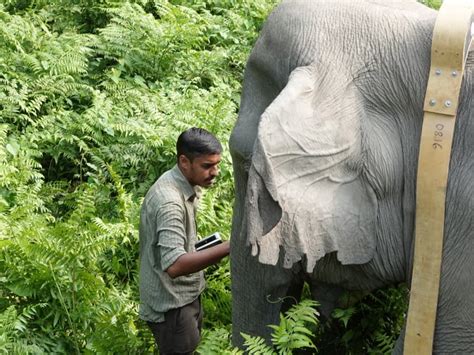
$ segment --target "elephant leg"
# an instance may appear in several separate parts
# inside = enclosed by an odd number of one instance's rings
[[[326,318],[329,319],[332,312],[339,304],[339,300],[344,291],[341,287],[336,286],[321,282],[310,281],[310,288],[311,294],[313,299],[317,301],[320,305],[321,314]]]
[[[279,323],[279,317],[282,307],[288,308],[294,303],[301,293],[302,284],[293,281],[300,270],[292,269],[286,269],[278,265],[272,266],[260,264],[257,259],[251,256],[249,248],[241,248],[235,247],[232,252],[231,266],[232,270],[232,283],[233,305],[232,309],[233,329],[232,341],[234,345],[242,348],[244,340],[240,334],[243,333],[254,336],[262,336],[269,344],[272,329],[267,325]]]
[[[405,326],[404,326],[398,338],[395,343],[394,348],[392,352],[392,355],[401,355],[403,354],[403,350],[405,333]]]
[[[280,313],[284,313],[288,311],[291,307],[297,304],[301,299],[302,294],[305,281],[303,277],[302,278],[303,273],[297,273],[299,274],[294,274],[290,284],[287,291],[286,295],[282,303]]]

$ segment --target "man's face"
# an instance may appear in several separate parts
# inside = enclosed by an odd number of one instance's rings
[[[183,174],[187,179],[192,186],[197,185],[203,187],[208,187],[212,185],[219,172],[218,166],[221,160],[221,154],[211,154],[209,155],[200,155],[194,158],[191,162],[186,156],[182,155],[179,157],[180,167]]]

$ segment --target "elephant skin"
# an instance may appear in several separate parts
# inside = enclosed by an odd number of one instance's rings
[[[332,302],[340,289],[370,290],[400,282],[410,283],[413,258],[416,173],[424,99],[430,63],[431,38],[437,12],[413,1],[310,1],[297,0],[282,2],[270,15],[251,54],[246,68],[239,117],[231,135],[230,145],[234,166],[236,192],[231,243],[231,258],[233,309],[233,343],[242,346],[241,332],[269,338],[271,330],[267,325],[278,323],[281,306],[290,294],[296,296],[303,280],[308,281],[314,296]],[[474,53],[470,52],[466,67],[455,132],[447,193],[444,250],[434,349],[435,353],[469,353],[474,351],[474,131],[473,102]],[[398,340],[395,352],[401,353],[403,337]]]

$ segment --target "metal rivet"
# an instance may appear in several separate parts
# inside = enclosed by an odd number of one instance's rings
[[[429,106],[434,106],[436,104],[436,100],[435,99],[431,99],[429,103],[431,105]]]
[[[437,69],[436,68],[435,73],[437,76],[441,75],[441,70],[439,69]]]
[[[450,100],[446,100],[444,104],[445,104],[445,106],[449,108],[450,106],[451,108],[451,101]]]
[[[458,71],[454,71],[451,73],[453,77],[456,77],[458,73],[456,72]]]

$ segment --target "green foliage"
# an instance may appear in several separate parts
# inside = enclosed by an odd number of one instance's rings
[[[269,326],[274,330],[272,336],[272,341],[279,354],[292,354],[292,350],[303,348],[316,348],[311,339],[313,333],[312,329],[308,329],[306,325],[317,325],[318,321],[317,317],[319,314],[316,310],[317,302],[310,300],[303,300],[297,305],[292,307],[285,315],[280,317],[280,324],[277,326],[273,325]]]
[[[291,355],[295,349],[314,349],[316,352],[316,347],[313,342],[312,337],[314,333],[314,326],[318,325],[318,313],[315,308],[319,304],[315,301],[311,300],[304,300],[294,306],[283,315],[280,316],[280,325],[269,325],[273,330],[271,340],[273,346],[269,346],[262,338],[242,334],[245,340],[246,350],[251,354],[278,354]]]
[[[38,354],[42,352],[40,347],[32,343],[32,339],[25,339],[27,334],[28,321],[34,315],[35,311],[33,308],[28,308],[23,310],[22,314],[18,314],[18,313],[14,306],[10,306],[0,314],[0,353],[5,354],[25,354],[34,353]]]
[[[242,334],[242,336],[245,340],[244,344],[249,354],[269,355],[273,355],[277,354],[274,350],[274,348],[266,343],[264,339],[260,337],[253,337],[246,334]]]
[[[269,325],[273,330],[271,338],[272,346],[266,343],[263,338],[250,336],[246,334],[241,334],[245,340],[245,353],[262,355],[266,354],[269,355],[280,354],[289,355],[293,354],[295,350],[301,349],[317,351],[313,343],[312,336],[314,329],[318,324],[317,316],[319,315],[315,308],[319,304],[312,300],[304,300],[294,306],[283,315],[280,316],[280,325]],[[217,328],[212,331],[204,331],[202,340],[197,350],[198,354],[244,354],[244,352],[232,347],[230,340],[230,333],[229,329],[223,328]]]
[[[6,0],[0,6],[0,326],[0,352],[12,353],[148,353],[153,351],[153,340],[144,323],[138,320],[138,222],[141,199],[158,176],[175,164],[175,141],[181,131],[192,126],[204,127],[214,132],[225,145],[236,118],[242,74],[246,59],[260,27],[275,1],[186,1],[56,0],[52,1]],[[229,153],[225,148],[219,182],[204,194],[199,215],[199,234],[204,236],[218,230],[225,238],[229,237],[233,198],[232,172]],[[208,270],[208,289],[203,296],[207,326],[229,326],[231,311],[229,262]]]
[[[425,5],[429,7],[437,10],[441,7],[442,3],[442,0],[420,0],[418,1]]]
[[[213,266],[206,270],[206,277],[207,287],[203,293],[202,298],[203,306],[205,310],[204,325],[205,328],[211,328],[224,327],[231,324],[231,305],[230,264],[228,258],[219,265]]]
[[[215,328],[211,330],[204,329],[202,336],[202,339],[196,351],[199,354],[205,355],[210,354],[237,355],[243,354],[243,351],[237,349],[232,347],[230,337],[230,330],[226,328]]]
[[[340,308],[334,310],[332,317],[339,324],[334,324],[330,332],[332,338],[337,340],[337,344],[333,347],[342,347],[346,353],[357,354],[390,354],[393,349],[395,341],[400,333],[405,320],[405,316],[408,304],[408,291],[405,285],[383,289],[370,293],[359,302],[351,306],[344,309]]]

